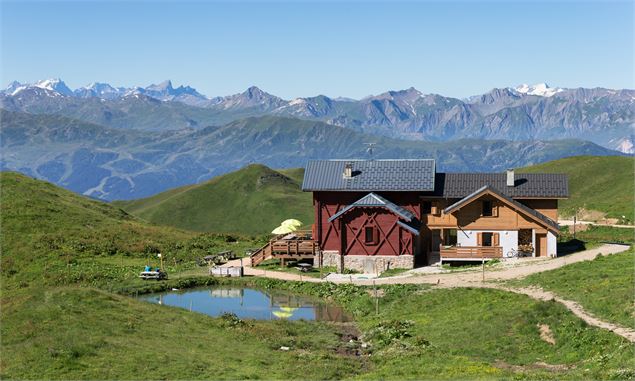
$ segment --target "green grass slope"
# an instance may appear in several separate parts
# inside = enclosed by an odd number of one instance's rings
[[[564,216],[572,216],[576,209],[582,208],[586,210],[597,211],[605,213],[607,217],[621,220],[624,215],[627,223],[633,223],[635,203],[635,158],[631,157],[611,156],[577,156],[552,161],[520,169],[519,172],[566,173],[569,179],[570,198],[566,200],[561,200],[559,204],[560,213]]]
[[[242,243],[227,235],[202,235],[149,224],[108,204],[88,199],[50,184],[17,173],[1,172],[0,177],[0,224],[1,273],[0,314],[0,379],[284,379],[288,378],[341,379],[356,373],[361,365],[357,359],[340,356],[334,349],[340,345],[338,331],[325,324],[273,322],[236,323],[230,319],[213,318],[179,309],[163,307],[108,292],[114,290],[162,287],[185,287],[197,280],[179,278],[179,271],[187,270],[189,261],[207,252],[236,247]],[[167,282],[142,282],[136,278],[148,258],[157,266],[156,252],[165,254],[171,280]],[[279,351],[280,346],[292,344],[301,349],[304,357],[300,365],[296,352]],[[212,278],[200,279],[213,282]]]
[[[259,243],[245,237],[209,234],[203,235],[162,226],[151,225],[109,204],[89,199],[58,187],[48,182],[37,180],[14,172],[0,172],[0,242],[3,289],[19,288],[43,285],[81,284],[99,286],[126,279],[134,279],[142,265],[148,261],[157,266],[156,254],[161,252],[168,261],[165,265],[174,269],[192,266],[195,259],[214,252],[229,249],[236,250]]]
[[[193,231],[238,232],[249,234],[268,233],[282,221],[289,218],[296,218],[309,225],[313,222],[311,194],[300,190],[304,169],[292,169],[276,171],[262,165],[250,165],[240,170],[224,175],[216,177],[205,183],[177,188],[143,199],[114,203],[123,209],[148,221],[159,224],[163,224]]]
[[[573,264],[554,270],[530,275],[522,283],[530,285],[537,285],[545,289],[552,291],[565,298],[577,301],[586,309],[599,317],[628,327],[635,328],[635,308],[633,304],[633,295],[635,295],[635,252],[632,248],[626,252],[609,256],[601,256],[591,261],[586,261]]]
[[[633,346],[611,332],[590,327],[555,302],[534,301],[525,296],[493,290],[435,290],[425,286],[402,285],[386,286],[377,308],[367,289],[351,285],[300,283],[261,279],[182,278],[182,268],[169,269],[171,281],[143,283],[135,278],[145,257],[162,251],[170,263],[173,258],[183,262],[207,250],[236,245],[225,235],[200,235],[148,224],[107,204],[90,200],[46,183],[13,173],[0,173],[1,258],[0,379],[407,379],[633,379]],[[355,356],[341,325],[317,322],[249,321],[210,317],[180,309],[156,305],[107,291],[124,289],[128,291],[189,286],[200,281],[290,290],[340,302],[354,313],[365,340],[370,342],[371,356]],[[541,341],[537,324],[549,324],[556,344]]]
[[[0,330],[3,339],[0,373],[1,379],[132,380],[202,379],[227,380],[260,379],[342,379],[356,373],[362,365],[358,359],[339,356],[334,350],[340,343],[336,330],[325,324],[256,321],[245,324],[235,324],[229,319],[214,318],[180,309],[161,306],[93,289],[67,287],[48,290],[33,290],[21,293],[3,305],[3,315]],[[291,346],[295,349],[289,352],[279,351],[280,346]]]

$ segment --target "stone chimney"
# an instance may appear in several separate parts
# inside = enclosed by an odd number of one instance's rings
[[[507,177],[506,175],[507,180],[506,181],[506,185],[509,187],[514,187],[515,185],[515,178],[514,169],[512,168],[513,169],[508,169],[506,172]]]
[[[353,164],[351,163],[346,163],[344,169],[343,177],[346,178],[352,178],[353,172]]]

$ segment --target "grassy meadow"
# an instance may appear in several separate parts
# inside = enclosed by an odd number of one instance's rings
[[[618,219],[623,223],[633,224],[635,209],[635,161],[634,157],[608,156],[577,156],[552,161],[519,169],[519,172],[565,173],[568,175],[570,196],[568,200],[559,200],[559,212],[564,217],[572,217],[576,210],[583,209],[590,211],[598,211],[610,218]]]
[[[632,379],[635,375],[635,349],[627,341],[607,331],[589,327],[557,303],[535,301],[527,297],[495,290],[453,289],[398,285],[382,287],[381,298],[374,300],[369,289],[352,285],[316,284],[253,278],[230,280],[196,276],[195,259],[209,252],[258,246],[258,238],[226,234],[200,234],[149,224],[108,204],[84,198],[46,183],[13,173],[0,174],[1,257],[0,333],[2,340],[0,359],[0,379],[450,379]],[[129,296],[139,293],[220,283],[251,286],[262,289],[277,288],[330,300],[345,306],[355,317],[355,324],[273,321],[246,321],[222,317],[214,318],[180,309],[150,304]],[[137,280],[137,274],[145,263],[156,261],[157,252],[164,253],[171,279],[161,282]],[[547,325],[553,344],[540,337],[540,327]],[[348,342],[351,331],[363,341]],[[582,267],[581,272],[599,271]]]
[[[635,329],[635,307],[634,303],[635,287],[635,251],[632,246],[627,252],[606,256],[599,256],[592,261],[579,262],[554,270],[530,275],[519,283],[526,285],[536,285],[553,292],[567,299],[573,300],[581,304],[586,310],[599,317],[612,322]]]

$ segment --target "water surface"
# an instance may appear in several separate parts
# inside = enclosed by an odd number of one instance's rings
[[[212,316],[219,316],[225,313],[234,313],[239,317],[245,319],[272,320],[276,319],[329,321],[344,322],[352,320],[351,316],[344,311],[341,307],[315,298],[298,295],[286,291],[274,290],[262,290],[238,287],[213,287],[209,288],[198,288],[179,291],[171,291],[140,296],[140,299],[154,303],[182,308]]]

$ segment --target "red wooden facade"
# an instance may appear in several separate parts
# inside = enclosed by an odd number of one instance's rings
[[[397,223],[401,218],[387,208],[377,206],[369,207],[357,207],[350,210],[331,222],[328,220],[342,209],[368,194],[368,192],[313,192],[313,201],[315,213],[314,237],[318,242],[322,250],[335,250],[346,255],[401,255],[406,254],[415,255],[418,244],[417,235]],[[381,196],[414,214],[419,221],[421,216],[421,211],[418,192],[376,192]],[[372,230],[374,237],[369,240],[367,236]]]

